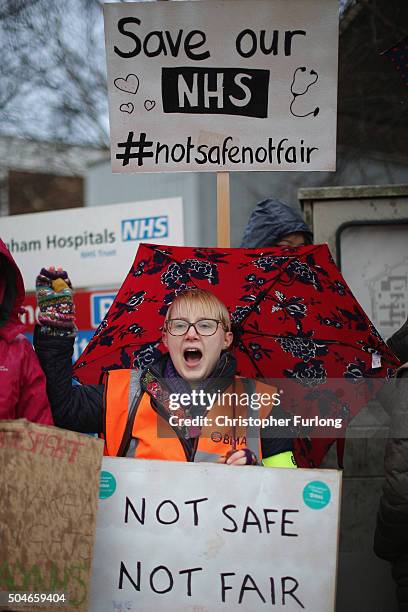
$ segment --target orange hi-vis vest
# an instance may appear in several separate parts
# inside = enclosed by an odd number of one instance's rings
[[[271,395],[276,392],[276,388],[256,381],[255,388],[250,393],[244,379],[235,376],[234,383],[220,394],[224,401],[224,405],[214,404],[210,411],[205,411],[204,417],[208,417],[208,422],[202,426],[200,436],[196,439],[194,457],[188,457],[182,438],[169,423],[167,418],[156,411],[152,404],[150,395],[146,392],[140,393],[140,372],[127,369],[110,370],[105,380],[105,399],[104,403],[105,419],[104,435],[105,439],[105,456],[125,456],[143,459],[153,459],[177,461],[203,461],[216,462],[223,459],[231,449],[235,438],[235,449],[248,448],[261,460],[261,425],[242,425],[238,423],[251,415],[257,421],[270,415],[272,404],[255,411],[249,406],[226,401],[229,393],[236,393],[239,398],[244,394],[257,393],[267,393]],[[226,419],[242,419],[234,425]],[[220,417],[221,424],[216,425],[216,417]]]

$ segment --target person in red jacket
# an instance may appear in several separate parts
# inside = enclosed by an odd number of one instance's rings
[[[0,238],[0,419],[12,419],[25,418],[32,422],[49,425],[53,425],[53,419],[46,391],[46,380],[37,357],[28,339],[22,334],[24,327],[18,316],[25,296],[23,279],[20,271],[5,243]]]

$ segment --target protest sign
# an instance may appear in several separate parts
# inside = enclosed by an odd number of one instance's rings
[[[94,612],[143,611],[248,611],[263,609],[293,611],[329,612],[334,610],[340,486],[342,473],[334,470],[272,469],[249,466],[237,467],[205,463],[184,463],[104,458],[102,472],[90,610]]]
[[[23,275],[26,291],[35,290],[35,279],[42,267],[61,266],[68,271],[75,287],[101,287],[120,286],[133,261],[138,245],[142,242],[183,245],[183,209],[181,197],[155,200],[93,207],[88,207],[58,211],[8,216],[0,218],[0,234],[16,261]]]
[[[218,1],[104,4],[108,79],[112,166],[114,172],[285,170],[335,170],[338,24],[338,0],[252,0]]]
[[[103,448],[103,441],[88,436],[56,428],[33,424],[25,420],[9,421],[0,421],[0,515],[1,535],[0,558],[0,609],[19,609],[23,603],[31,610],[43,603],[47,610],[58,609],[57,603],[69,612],[84,612],[88,610],[89,585],[95,529],[100,470]]]

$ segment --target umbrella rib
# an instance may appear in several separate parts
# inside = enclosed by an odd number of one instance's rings
[[[366,352],[362,348],[350,343],[345,342],[337,340],[323,339],[312,340],[316,343],[322,343],[347,347],[351,348],[360,352]],[[257,333],[246,329],[244,332],[246,336],[250,335],[252,337],[250,338],[268,337],[277,339],[282,338],[288,337],[283,335],[277,334],[265,333],[261,332]],[[296,338],[304,338],[309,339],[309,336],[302,335],[304,336],[293,336]]]
[[[274,334],[265,332],[252,332],[251,330],[245,329],[245,335],[249,334],[253,337],[263,337],[282,338],[286,338],[286,335],[278,334]],[[348,346],[353,347],[354,345],[336,340],[330,339],[322,339],[320,338],[316,340],[312,339],[313,341],[318,342],[323,342],[329,344],[344,344],[344,346]],[[306,335],[295,335],[292,337],[297,338],[306,339],[310,339],[310,337]]]
[[[238,347],[236,348],[240,348],[241,351],[245,353],[253,366],[256,370],[259,375],[262,376],[263,374],[256,362],[252,357],[249,351],[245,345],[242,345],[242,347]]]

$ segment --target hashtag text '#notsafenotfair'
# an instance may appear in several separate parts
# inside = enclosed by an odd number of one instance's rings
[[[134,160],[138,166],[143,166],[145,159],[153,158],[151,163],[154,165],[167,164],[172,162],[176,164],[195,164],[199,165],[206,164],[222,167],[228,164],[242,164],[252,166],[292,164],[310,164],[313,153],[319,148],[306,145],[301,138],[297,144],[291,143],[285,138],[279,140],[269,137],[263,146],[256,147],[248,146],[238,146],[233,144],[233,137],[227,136],[220,145],[193,144],[190,135],[184,143],[175,143],[170,145],[147,139],[144,132],[135,137],[133,132],[129,132],[127,140],[116,145],[121,152],[116,154],[116,159],[122,160],[122,166],[128,165],[130,160]]]

